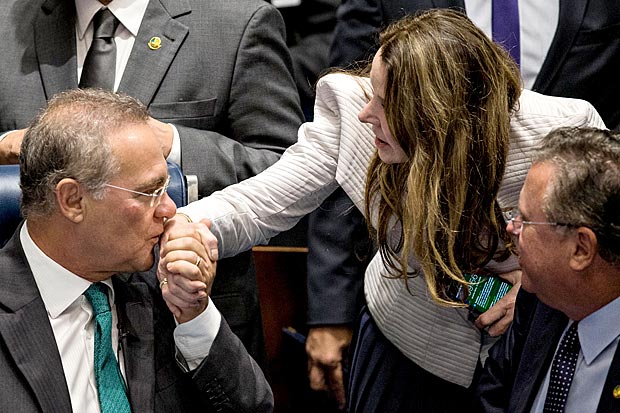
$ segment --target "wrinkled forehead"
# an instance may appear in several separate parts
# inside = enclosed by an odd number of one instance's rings
[[[108,138],[113,151],[118,161],[120,169],[119,176],[134,181],[138,179],[143,180],[147,174],[150,180],[155,175],[165,176],[167,172],[167,167],[160,142],[147,123],[137,123],[122,127],[110,134]]]

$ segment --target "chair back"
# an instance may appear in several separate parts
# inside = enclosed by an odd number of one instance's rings
[[[20,209],[21,191],[19,185],[19,165],[0,165],[0,247],[2,247],[11,237],[21,220]]]

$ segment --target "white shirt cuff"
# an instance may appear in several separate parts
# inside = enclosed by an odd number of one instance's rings
[[[206,309],[199,315],[190,321],[177,325],[174,331],[174,338],[177,349],[186,361],[189,371],[195,370],[208,355],[219,330],[221,322],[221,315],[210,298]]]
[[[181,146],[179,134],[177,129],[172,123],[168,123],[173,129],[173,141],[172,145],[171,150],[167,158],[168,161],[173,162],[180,166],[181,166]]]

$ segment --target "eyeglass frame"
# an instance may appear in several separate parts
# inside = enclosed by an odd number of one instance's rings
[[[507,211],[503,212],[504,218],[508,226],[512,222],[513,228],[512,233],[516,235],[520,234],[524,225],[540,225],[557,226],[574,227],[574,225],[565,223],[554,222],[546,221],[531,221],[517,220],[521,217],[521,213],[518,207],[515,207]],[[509,215],[512,218],[508,218]]]
[[[169,174],[163,186],[157,189],[152,193],[146,193],[126,188],[110,184],[104,184],[104,186],[125,191],[136,194],[152,198],[150,199],[150,207],[157,206],[161,203],[161,199],[165,193],[167,193],[171,181],[171,177]],[[157,204],[154,203],[157,201]]]

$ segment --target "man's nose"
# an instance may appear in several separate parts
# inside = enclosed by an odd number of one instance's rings
[[[176,213],[176,206],[174,202],[170,197],[166,191],[162,196],[161,201],[156,210],[156,216],[163,217],[167,219],[172,218]]]

